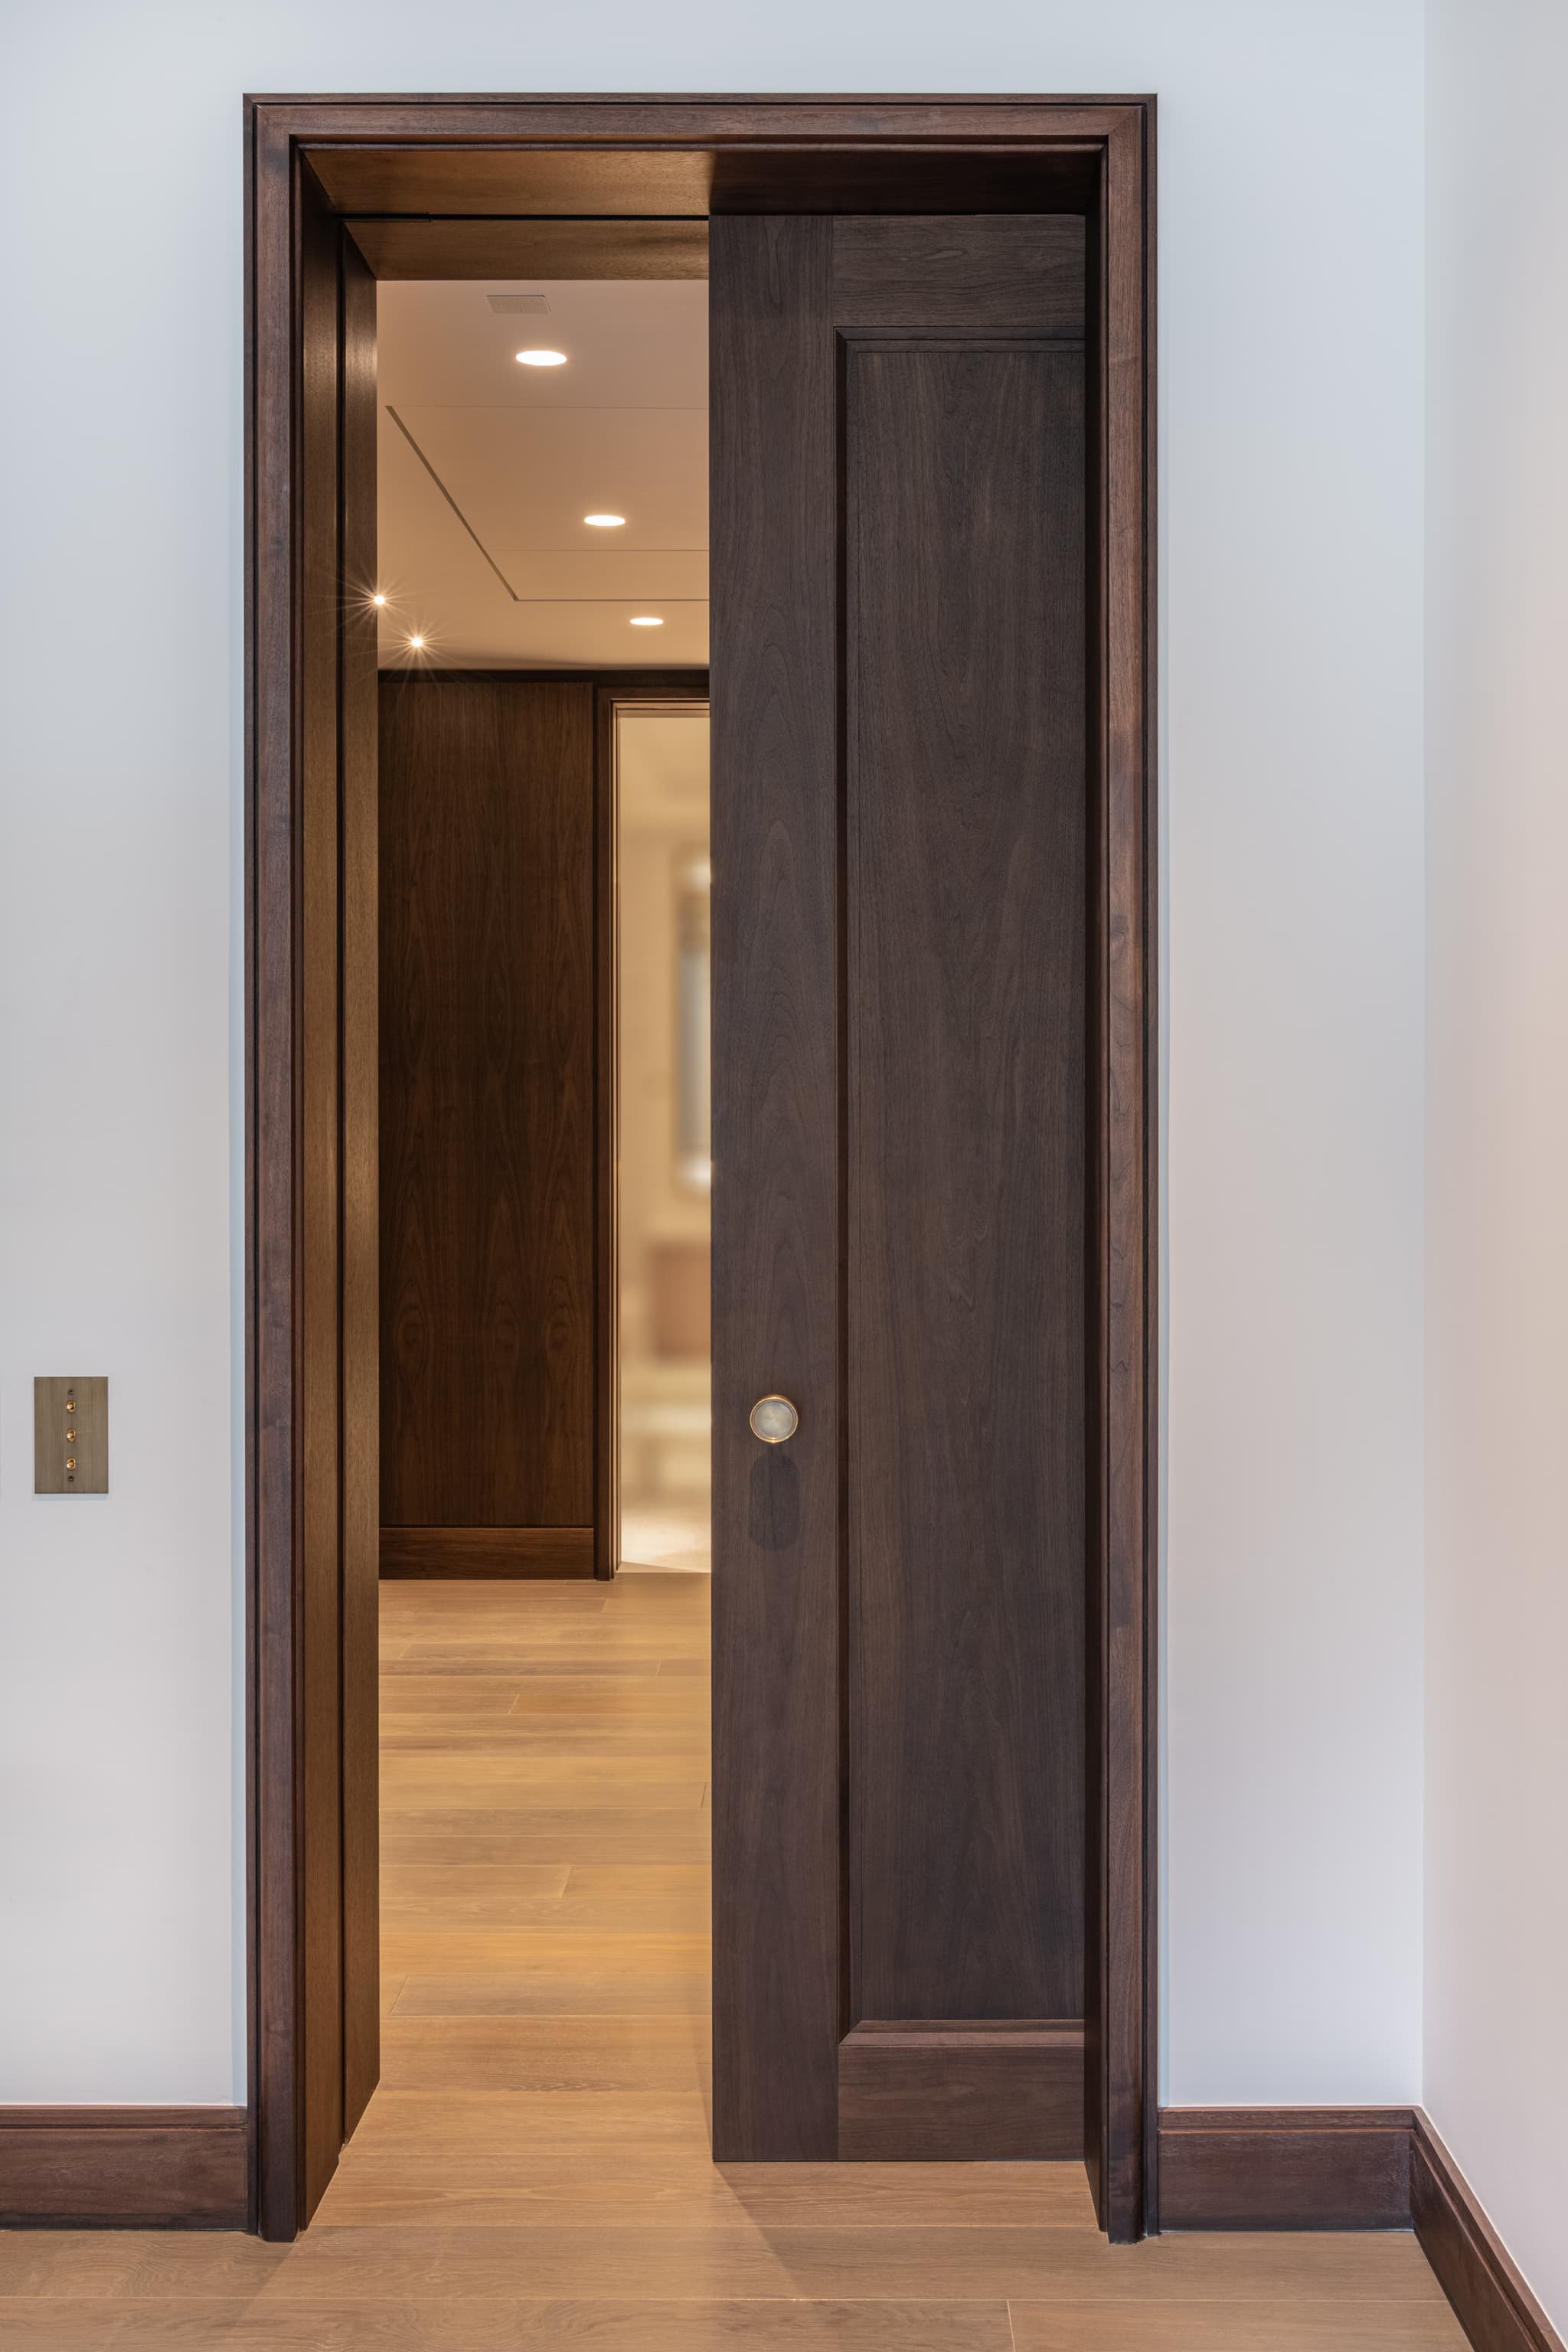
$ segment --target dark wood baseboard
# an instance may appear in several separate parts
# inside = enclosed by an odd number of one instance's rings
[[[856,2026],[838,2046],[838,2154],[846,2161],[1071,2159],[1082,2154],[1085,2036],[1079,2021],[866,2021]]]
[[[1564,2345],[1531,2293],[1461,2174],[1422,2111],[1414,2118],[1411,2159],[1411,2210],[1415,2234],[1438,2281],[1476,2352],[1564,2352]]]
[[[383,1579],[590,1579],[595,1572],[593,1528],[382,1527],[380,1543],[380,1573]]]
[[[244,2108],[215,2106],[37,2107],[0,2105],[0,2225],[10,2227],[141,2227],[244,2230],[247,2225],[248,2132]]]
[[[1160,2228],[1164,2231],[1413,2229],[1475,2352],[1567,2352],[1423,2111],[1399,2108],[1283,2108],[1162,2109],[1159,2121]]]
[[[1159,2125],[1159,2220],[1161,2230],[1383,2230],[1410,2227],[1409,2168],[1413,2111],[1407,2108],[1220,2108],[1163,2109]]]

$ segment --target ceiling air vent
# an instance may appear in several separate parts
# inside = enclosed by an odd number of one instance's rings
[[[544,294],[537,292],[490,292],[487,298],[490,310],[498,315],[535,315],[548,312],[550,305]]]

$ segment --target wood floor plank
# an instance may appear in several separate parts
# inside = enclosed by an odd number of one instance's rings
[[[625,1864],[584,1862],[573,1864],[568,1880],[568,1892],[573,1895],[611,1895],[620,1894],[642,1897],[651,1894],[671,1894],[686,1891],[711,1893],[710,1864]]]
[[[398,2018],[430,2017],[677,2013],[705,2016],[710,2013],[710,1977],[706,1970],[685,1975],[668,1973],[648,1980],[639,1989],[634,1971],[560,1971],[543,1969],[489,1974],[409,1973],[393,2011]]]
[[[517,1900],[557,1900],[564,1895],[574,1867],[569,1864],[509,1864],[437,1863],[400,1864],[395,1874],[384,1871],[384,1902],[389,1886],[395,1885],[399,1896],[411,1901],[426,1896],[437,1901],[446,1896],[503,1895]]]
[[[393,2303],[423,2296],[468,2302],[531,2298],[689,2300],[791,2296],[825,2300],[987,2301],[1138,2305],[1281,2303],[1319,2307],[1301,2315],[1328,2318],[1334,2305],[1440,2303],[1440,2292],[1412,2237],[1374,2233],[1168,2237],[1112,2249],[1089,2230],[963,2225],[910,2227],[622,2224],[604,2214],[577,2225],[488,2228],[379,2226],[312,2229],[287,2250],[219,2233],[109,2233],[89,2250],[86,2274],[79,2233],[26,2233],[27,2293],[160,2296],[248,2293],[261,2305],[285,2306],[306,2299]],[[7,2248],[0,2249],[0,2292],[7,2276]]]
[[[389,2020],[383,2027],[382,2092],[407,2089],[472,2089],[485,2091],[575,2089],[683,2089],[705,2084],[710,2071],[710,2032],[705,2016],[620,2016],[584,2019],[569,2016]]]
[[[581,1715],[592,1713],[609,1720],[653,1721],[674,1715],[690,1723],[706,1716],[707,1696],[704,1685],[673,1687],[657,1676],[622,1680],[610,1676],[564,1676],[526,1679],[516,1686],[510,1711],[514,1715]],[[389,1700],[394,1706],[402,1706],[400,1695]],[[400,1693],[402,1685],[388,1685]]]
[[[569,1925],[463,1927],[442,1925],[383,1931],[384,1965],[406,1973],[465,1973],[476,1977],[547,1970],[554,1975],[575,1971],[652,1979],[674,1974],[699,1977],[710,1967],[707,1933],[605,1933],[577,1930]]]
[[[425,1753],[522,1756],[536,1754],[620,1759],[632,1765],[676,1755],[707,1761],[710,1747],[705,1729],[661,1724],[630,1727],[584,1721],[533,1723],[507,1716],[488,1718],[484,1733],[462,1716],[441,1717],[412,1716],[383,1716],[382,1756]]]
[[[695,1808],[685,1812],[598,1810],[487,1814],[482,1811],[455,1809],[392,1819],[384,1830],[382,1852],[388,1865],[450,1860],[502,1863],[575,1862],[582,1860],[636,1863],[640,1861],[700,1862],[709,1858],[710,1825],[707,1816]]]
[[[1260,2281],[1270,2281],[1275,2298],[1300,2302],[1405,2302],[1437,2298],[1436,2284],[1410,2239],[1301,2237],[1260,2247],[1255,2240],[1168,2238],[1113,2250],[1086,2231],[964,2226],[924,2229],[785,2228],[767,2232],[727,2227],[624,2226],[603,2219],[574,2227],[420,2230],[409,2228],[323,2231],[305,2239],[266,2292],[282,2297],[310,2292],[328,2277],[385,2295],[431,2288],[466,2299],[513,2293],[522,2278],[536,2295],[698,2298],[787,2294],[823,2299],[1117,2299],[1258,2302]]]
[[[465,1803],[469,1788],[510,1787],[531,1792],[559,1785],[624,1789],[646,1779],[668,1781],[694,1778],[691,1759],[697,1748],[670,1755],[663,1770],[651,1759],[639,1759],[636,1774],[628,1774],[625,1757],[615,1753],[591,1757],[564,1757],[547,1748],[519,1752],[467,1752],[438,1757],[417,1754],[393,1754],[383,1759],[383,1790],[415,1785],[445,1785],[448,1804]]]
[[[1339,2299],[1327,2305],[1279,2301],[1198,2302],[1149,2307],[1145,2303],[1038,2303],[1015,2300],[1010,2306],[1016,2352],[1465,2352],[1467,2338],[1452,2311],[1441,2301],[1359,2304]]]
[[[0,2342],[17,2352],[1458,2352],[1463,2338],[1411,2236],[1177,2236],[1113,2250],[1097,2235],[1081,2165],[713,2166],[710,2158],[708,1579],[660,1574],[609,1585],[395,1583],[383,1588],[383,2036],[381,2081],[311,2229],[291,2248],[219,2233],[24,2232],[0,2236]]]
[[[416,1654],[380,1664],[384,1703],[395,1709],[404,1679],[434,1674],[458,1679],[508,1675],[522,1680],[651,1681],[658,1678],[659,1656],[588,1656],[574,1653],[554,1657],[523,1654],[476,1654],[468,1650],[454,1654],[432,1645],[421,1645]]]
[[[382,1676],[382,1706],[384,1714],[397,1715],[440,1713],[466,1717],[482,1714],[509,1715],[518,1696],[520,1685],[518,1676],[495,1675],[458,1676],[432,1674],[427,1670],[394,1678]]]
[[[864,2229],[1003,2223],[1043,2229],[1092,2229],[1092,2213],[1081,2166],[747,2166],[717,2169],[709,2159],[706,2111],[654,2110],[667,2136],[636,2140],[608,2129],[617,2094],[601,2094],[602,2136],[588,2100],[579,2098],[567,2117],[542,2125],[477,2121],[457,2102],[446,2102],[440,2125],[407,2120],[349,2152],[321,2210],[322,2223],[504,2224],[582,2221],[596,2211],[613,2211],[620,2223],[658,2220],[688,2225],[751,2223],[763,2229],[818,2224]],[[514,2103],[488,2093],[470,2103],[509,2107]]]
[[[419,1777],[388,1780],[381,1790],[381,1819],[396,1822],[414,1813],[449,1813],[454,1797],[471,1813],[528,1813],[535,1809],[576,1813],[694,1813],[703,1801],[706,1780],[668,1780],[650,1773],[622,1773],[617,1781],[596,1777],[579,1780],[552,1780],[532,1790],[510,1773],[500,1780],[464,1780],[458,1788],[431,1772]],[[539,1807],[528,1800],[542,1800]]]
[[[569,2149],[591,2143],[603,2154],[605,2147],[618,2144],[630,2162],[641,2157],[657,2168],[673,2148],[706,2160],[708,2154],[706,2105],[694,2086],[673,2091],[557,2091],[523,2093],[383,2092],[353,2137],[343,2159],[345,2165],[403,2163],[405,2180],[413,2181],[422,2148],[453,2162],[523,2168],[518,2177],[553,2160],[548,2151],[557,2151],[564,2163]]]
[[[228,2352],[1011,2352],[1005,2304],[806,2304],[797,2301],[537,2301],[373,2303],[362,2305],[301,2299],[258,2308],[246,2297],[154,2299],[128,2313],[116,2302],[40,2302],[17,2306],[6,2352],[142,2352],[144,2347],[223,2347]]]
[[[580,1656],[589,1667],[602,1660],[658,1658],[666,1655],[704,1656],[710,1644],[706,1621],[653,1621],[638,1623],[563,1619],[514,1629],[501,1624],[488,1632],[453,1623],[401,1629],[397,1639],[406,1649],[441,1659],[554,1661]]]
[[[404,1887],[383,1891],[381,1916],[384,1929],[469,1926],[561,1927],[582,1931],[593,1928],[613,1935],[675,1934],[709,1937],[710,1906],[708,1895],[694,1894],[642,1898],[632,1895],[534,1897],[511,1895],[503,1886],[489,1892],[409,1892]],[[508,1874],[500,1869],[489,1874],[503,1881]]]

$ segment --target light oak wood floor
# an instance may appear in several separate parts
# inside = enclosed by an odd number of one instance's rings
[[[384,2031],[382,2082],[310,2231],[289,2249],[225,2235],[31,2233],[0,2241],[0,2339],[7,2347],[258,2347],[387,2352],[1462,2352],[1464,2338],[1409,2235],[1175,2236],[1111,2250],[1097,2235],[1079,2166],[712,2167],[709,2141],[707,1578],[639,1574],[614,1584],[389,1584],[383,1587]]]

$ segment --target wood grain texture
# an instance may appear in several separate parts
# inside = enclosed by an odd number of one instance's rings
[[[374,279],[346,240],[342,253],[341,513],[342,581],[362,592],[341,599],[342,1251],[342,1572],[341,1628],[342,1816],[352,1830],[342,1850],[344,2137],[352,2135],[378,2076],[377,1644],[380,1506],[378,1115],[377,634],[374,610],[362,591],[376,579],[375,299]]]
[[[294,164],[288,133],[254,105],[246,108],[247,636],[246,912],[247,1140],[247,1588],[250,1837],[247,1849],[248,2021],[256,2124],[255,2218],[265,2235],[290,2236],[299,2224],[298,2139],[300,2082],[298,1725],[300,1675],[295,1607],[298,1398],[296,1374],[296,968],[294,721],[303,683],[295,658],[294,599],[296,435],[291,354],[299,306],[293,269]]]
[[[1125,109],[1106,132],[1100,196],[1091,217],[1091,394],[1097,526],[1091,534],[1090,610],[1097,673],[1091,713],[1095,773],[1090,1012],[1093,1252],[1092,1487],[1086,1982],[1086,2155],[1100,2221],[1114,2242],[1159,2228],[1157,1818],[1156,1814],[1158,1360],[1157,910],[1155,628],[1154,105]]]
[[[383,682],[381,695],[382,1527],[589,1527],[594,1517],[594,876],[593,688],[589,686],[450,679]]]
[[[247,2118],[244,2107],[26,2107],[0,2105],[0,2229],[24,2229],[47,2223],[119,2228],[243,2229],[247,2201]],[[0,2335],[5,2335],[4,2301],[0,2299]]]
[[[833,221],[825,289],[816,222],[721,219],[711,231],[717,388],[736,382],[732,480],[715,423],[715,514],[744,515],[776,572],[737,573],[736,612],[763,611],[776,639],[733,667],[776,727],[788,685],[820,738],[842,725],[842,942],[801,975],[766,963],[765,1019],[799,1040],[824,1034],[830,990],[841,1028],[837,1122],[808,1122],[797,1068],[776,1065],[740,1022],[716,1037],[716,1084],[767,1087],[768,1161],[738,1164],[732,1227],[716,1230],[718,1353],[726,1348],[724,1285],[743,1276],[745,1378],[716,1409],[719,1461],[738,1446],[734,1485],[715,1498],[720,1548],[756,1528],[761,1482],[789,1487],[791,1586],[801,1526],[794,1485],[823,1459],[812,1438],[767,1461],[740,1437],[748,1397],[777,1388],[802,1405],[804,1438],[838,1395],[797,1351],[828,1302],[827,1213],[839,1216],[846,1367],[836,1544],[821,1532],[817,1644],[837,1608],[850,1677],[840,1691],[826,1659],[773,1727],[748,1707],[747,1817],[734,1848],[751,1860],[749,1933],[760,1924],[757,1857],[774,1872],[808,1744],[814,1789],[822,1786],[837,1709],[850,1843],[839,1858],[838,1993],[845,2020],[1076,2017],[1083,2004],[1087,1160],[1084,1128],[1089,798],[1085,394],[1083,330],[1082,236],[1059,222]],[[735,827],[715,872],[745,881],[745,950],[765,943],[786,845],[794,886],[809,809],[759,799],[771,743],[728,765],[721,749],[731,667],[715,654],[715,823]],[[773,2004],[795,1971],[798,1895],[780,1933],[716,1962],[717,2114],[726,2115],[728,2010]],[[843,630],[841,716],[805,628],[826,648]],[[789,2035],[796,2100],[823,2059],[797,2025]],[[841,608],[821,544],[843,501]],[[721,1757],[730,1595],[716,1592]],[[829,355],[842,383],[835,446],[821,426]],[[775,1286],[796,1255],[813,1272],[821,1302]],[[818,1943],[830,1933],[824,1853],[812,1853]],[[761,2038],[736,2031],[733,2058],[762,2081]],[[753,1095],[733,1129],[742,1156],[763,1123]],[[717,1774],[720,1854],[728,1800]],[[770,2153],[739,2136],[726,2150]]]
[[[847,1321],[855,2015],[908,2019],[1079,2017],[1083,2002],[1085,1493],[1085,912],[1086,812],[1082,353],[1009,346],[862,346],[850,341],[846,363],[847,808]]]
[[[1449,2308],[1430,2300],[1368,2302],[1348,2294],[1326,2310],[1321,2303],[1301,2303],[1261,2295],[1231,2301],[1178,2300],[1151,2309],[1117,2304],[1013,2302],[1008,2305],[1016,2352],[1463,2352],[1465,2337]]]
[[[1083,2032],[1076,2021],[933,2025],[868,2021],[847,2035],[839,2049],[839,2156],[842,2160],[1036,2161],[1075,2158],[1081,2143],[1083,2099]]]
[[[828,110],[820,110],[805,142],[784,143],[777,134],[804,128],[801,107],[752,101],[752,116],[768,119],[774,134],[725,145],[713,138],[725,110],[710,103],[700,108],[700,141],[687,148],[595,144],[531,151],[524,146],[310,146],[311,166],[337,210],[351,215],[378,215],[398,228],[513,217],[638,220],[659,226],[702,222],[710,212],[884,214],[976,213],[1083,214],[1093,201],[1096,157],[1093,135],[1059,147],[1035,141],[1016,148],[958,148],[919,141],[911,107],[859,102],[853,142],[823,138]],[[667,109],[644,108],[636,135],[657,134]]]
[[[702,279],[709,270],[706,225],[697,222],[454,218],[354,218],[346,223],[355,245],[376,278],[397,279],[523,278],[533,279]]]
[[[714,221],[711,240],[713,1066],[715,1921],[714,2147],[721,2159],[823,2161],[837,2152],[837,2045],[840,2035],[838,1194],[834,1139],[838,1131],[835,500],[836,391],[831,310],[832,226],[826,220]],[[796,1400],[802,1425],[788,1446],[758,1447],[746,1424],[752,1402],[773,1391]]]
[[[343,1101],[342,952],[342,450],[340,439],[342,233],[301,169],[296,225],[303,314],[300,405],[302,456],[300,619],[303,713],[300,747],[299,990],[301,1031],[300,1200],[301,1509],[300,1534],[300,1753],[302,1859],[299,1952],[302,2001],[300,2179],[301,2217],[312,2211],[337,2162],[345,2120],[342,1675],[343,1513],[346,1466],[342,1450]]]
[[[1564,2352],[1563,2342],[1539,2305],[1427,2116],[1418,2110],[1414,2117],[1411,2155],[1411,2210],[1415,2236],[1476,2352]]]
[[[942,330],[1026,329],[1031,335],[1082,339],[1085,319],[1085,223],[1073,216],[986,217],[983,215],[912,218],[871,215],[834,220],[834,310],[840,327]]]
[[[1160,2120],[1161,2223],[1165,2230],[1387,2230],[1410,2226],[1409,2109],[1284,2108],[1163,2109]]]
[[[1024,144],[1043,161],[1053,153],[1089,151],[1091,159],[1121,123],[1151,104],[1144,96],[773,94],[770,95],[635,94],[297,95],[253,92],[248,102],[268,129],[300,143],[308,155],[340,147],[545,151],[573,148],[614,157],[623,150],[667,154],[687,149],[731,158],[765,148],[781,165],[793,149],[805,180],[829,160],[858,163],[891,149],[904,150],[904,167],[921,150],[939,163],[952,150],[982,165],[994,151]]]
[[[432,1578],[588,1577],[594,1573],[595,1528],[387,1527],[380,1534],[380,1573],[383,1578]]]
[[[400,147],[312,146],[311,166],[332,204],[344,215],[627,217],[627,226],[640,226],[638,215],[652,220],[706,219],[714,158],[700,147],[684,152],[498,149],[477,146]]]

